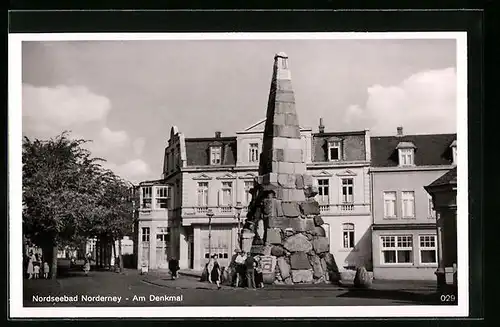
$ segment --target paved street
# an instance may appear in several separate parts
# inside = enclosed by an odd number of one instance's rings
[[[389,305],[434,304],[437,297],[432,289],[426,289],[410,291],[387,288],[364,290],[356,290],[331,286],[289,287],[276,287],[271,285],[263,289],[254,290],[244,289],[236,289],[226,286],[219,290],[213,285],[199,282],[196,278],[184,276],[174,281],[169,280],[164,276],[157,276],[153,274],[146,276],[139,275],[137,271],[130,270],[123,274],[108,272],[92,272],[87,277],[80,273],[53,281],[49,280],[25,280],[24,293],[24,306],[162,306],[282,306],[303,305],[312,306]],[[66,296],[63,300],[68,302],[47,302],[46,296]],[[69,297],[76,298],[77,302],[69,302]]]

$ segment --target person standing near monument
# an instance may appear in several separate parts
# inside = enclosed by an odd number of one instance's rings
[[[256,288],[255,281],[255,271],[254,269],[256,264],[255,260],[251,254],[252,253],[248,252],[247,257],[245,261],[246,275],[247,283],[247,287],[250,288],[254,289]]]
[[[169,264],[169,268],[171,275],[171,276],[174,281],[177,277],[177,273],[180,268],[179,267],[179,262],[174,255],[169,261],[168,266]]]
[[[258,288],[262,288],[264,287],[263,278],[262,264],[261,257],[257,255],[256,257],[255,255],[255,283]]]

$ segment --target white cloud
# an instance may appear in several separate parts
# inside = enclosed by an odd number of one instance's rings
[[[397,126],[404,126],[404,134],[443,133],[456,132],[457,99],[456,86],[456,73],[454,67],[441,70],[431,70],[420,72],[411,76],[398,85],[388,86],[375,85],[367,89],[368,97],[365,106],[351,105],[348,109],[343,121],[351,128],[370,128],[374,135],[395,135]]]
[[[145,146],[145,142],[146,142],[144,138],[140,137],[135,140],[134,141],[132,145],[135,153],[137,155],[141,155]]]
[[[33,120],[37,129],[43,132],[56,131],[63,129],[70,129],[76,125],[103,120],[111,109],[111,102],[107,97],[95,94],[83,86],[69,86],[61,85],[54,87],[38,87],[27,84],[23,84],[22,108],[23,112],[23,116],[28,117]]]
[[[100,135],[100,139],[107,145],[111,146],[120,147],[126,145],[128,142],[128,136],[126,132],[124,131],[113,131],[108,128],[109,127],[105,127],[101,130]]]
[[[134,159],[120,165],[110,162],[105,162],[102,166],[111,170],[116,174],[126,180],[133,182],[137,182],[142,180],[152,172],[148,164],[141,159]]]

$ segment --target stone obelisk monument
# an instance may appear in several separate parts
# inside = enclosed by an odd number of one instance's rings
[[[311,176],[306,173],[304,146],[300,131],[287,55],[283,53],[275,54],[262,147],[259,165],[259,175],[254,182],[252,197],[243,231],[242,250],[262,257],[264,279],[266,283],[317,283],[338,280],[338,270],[333,256],[329,251],[329,242],[322,227],[323,221],[320,215],[319,204],[314,198],[318,189],[313,185]]]

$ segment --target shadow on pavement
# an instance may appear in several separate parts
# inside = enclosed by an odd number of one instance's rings
[[[362,289],[351,287],[346,289],[346,292],[337,297],[353,298],[376,299],[386,299],[391,300],[408,302],[412,302],[416,304],[427,305],[433,305],[442,304],[440,301],[440,294],[436,292],[427,293],[423,293],[413,292],[401,290],[379,290],[367,288],[368,289]]]

